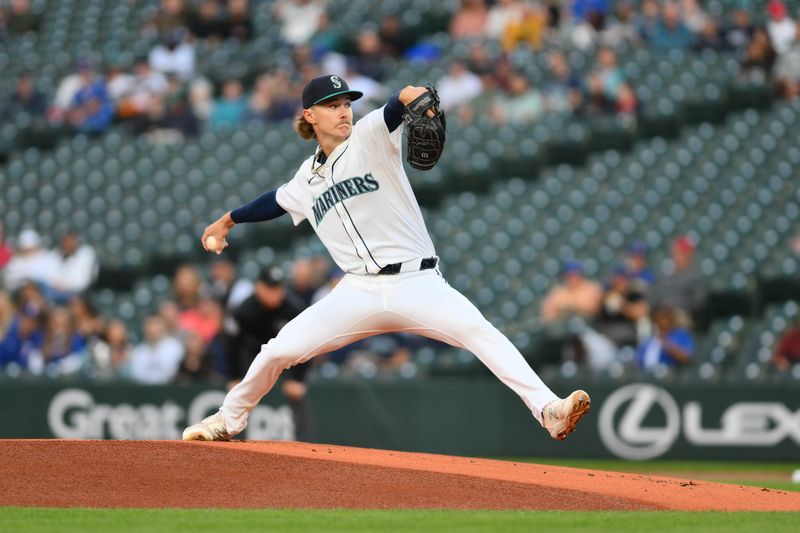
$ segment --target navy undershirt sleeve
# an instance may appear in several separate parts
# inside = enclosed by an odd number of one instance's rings
[[[278,203],[276,199],[277,188],[261,195],[252,201],[242,206],[235,209],[231,212],[231,217],[234,223],[260,222],[274,219],[286,213],[286,212]]]
[[[402,116],[404,107],[399,98],[399,92],[391,96],[388,100],[384,108],[384,120],[390,133],[393,132],[402,122]]]

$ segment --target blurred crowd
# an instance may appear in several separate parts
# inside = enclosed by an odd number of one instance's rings
[[[632,242],[627,250],[625,261],[614,268],[605,283],[589,278],[578,261],[570,261],[564,265],[561,282],[548,293],[541,307],[541,320],[553,337],[561,358],[574,364],[583,365],[593,371],[604,371],[628,349],[633,354],[636,367],[646,373],[657,372],[659,368],[684,366],[691,363],[695,348],[693,325],[703,311],[709,284],[695,263],[695,244],[685,235],[673,240],[670,258],[657,275],[649,263],[647,246],[639,241]]]
[[[152,305],[152,313],[139,322],[123,321],[110,312],[99,313],[94,305],[92,287],[98,267],[93,249],[71,230],[62,231],[56,249],[47,249],[38,233],[26,228],[11,247],[0,227],[0,375],[59,378],[120,379],[143,384],[191,383],[195,382],[231,386],[240,380],[263,345],[273,338],[286,323],[334,288],[344,274],[322,255],[296,258],[288,272],[267,265],[254,280],[238,276],[235,263],[217,256],[208,265],[182,264],[175,270],[168,294]],[[541,301],[540,318],[546,338],[535,357],[534,365],[558,363],[602,373],[617,361],[636,368],[642,373],[658,375],[665,369],[691,365],[696,350],[697,320],[702,316],[709,283],[696,264],[694,243],[684,235],[673,240],[670,257],[657,271],[649,265],[647,247],[639,240],[628,245],[624,261],[614,268],[603,283],[588,276],[579,260],[565,262],[560,280]],[[417,373],[415,354],[423,347],[436,348],[437,342],[397,333],[364,340],[289,370],[283,385],[285,396],[299,400],[304,396],[307,368],[314,364],[325,378],[351,375],[371,378],[378,375],[414,377]],[[793,324],[775,341],[774,366],[781,371],[800,362],[800,324]]]
[[[252,5],[246,0],[163,0],[157,13],[139,31],[156,43],[148,53],[129,62],[109,57],[105,65],[77,57],[74,71],[53,88],[42,87],[33,71],[16,78],[13,93],[0,101],[0,122],[26,113],[38,127],[99,135],[120,122],[158,142],[172,142],[207,131],[226,131],[252,121],[271,123],[292,118],[298,111],[304,82],[324,72],[343,72],[351,88],[366,95],[353,106],[357,117],[380,105],[397,88],[386,84],[398,62],[436,64],[442,51],[410,31],[401,17],[390,15],[349,35],[335,24],[336,14],[327,0],[294,0]],[[467,57],[448,60],[445,76],[436,81],[445,109],[466,121],[486,115],[497,123],[531,124],[545,113],[562,113],[580,117],[617,116],[633,118],[641,111],[635,79],[629,79],[618,63],[619,49],[647,48],[654,53],[710,49],[738,54],[742,80],[774,83],[788,99],[800,95],[800,30],[783,1],[770,0],[762,13],[749,0],[736,1],[735,8],[721,14],[707,13],[701,1],[519,0],[462,0],[445,27],[452,39],[467,44]],[[96,314],[88,292],[99,268],[92,248],[72,231],[61,232],[56,250],[45,249],[42,237],[27,229],[10,245],[0,230],[0,366],[6,374],[80,375],[95,378],[123,378],[142,383],[190,382],[196,379],[230,383],[239,379],[261,345],[292,317],[334,285],[341,275],[323,259],[300,259],[286,276],[267,267],[255,280],[238,279],[233,263],[217,259],[205,273],[192,264],[183,266],[174,274],[172,296],[132,332],[124,321]],[[673,243],[671,261],[656,275],[647,263],[647,249],[640,243],[632,243],[626,260],[601,283],[586,277],[580,262],[564,264],[563,280],[544,300],[540,317],[558,339],[559,357],[597,369],[607,367],[626,346],[642,371],[689,364],[695,348],[693,321],[703,306],[707,283],[694,264],[694,244],[684,236]],[[213,48],[231,40],[244,43],[257,37],[252,17],[254,9],[269,9],[291,60],[250,75],[211,75],[198,69],[197,44]],[[328,357],[336,369],[355,360],[361,372],[405,368],[417,341],[399,335],[362,350],[360,346]],[[42,14],[33,12],[29,0],[0,1],[0,42],[42,29]],[[800,332],[795,327],[776,345],[775,362],[781,368],[800,360]],[[548,71],[535,79],[518,59],[520,50],[546,54]],[[569,64],[570,49],[594,56],[592,64],[578,72]],[[579,333],[558,328],[577,316],[584,321]],[[489,54],[489,44],[499,46],[499,58]],[[302,369],[289,381],[302,384]]]
[[[0,375],[15,377],[29,375],[56,378],[122,379],[144,384],[188,383],[195,382],[231,385],[240,380],[261,348],[290,320],[332,290],[344,274],[322,256],[297,258],[287,273],[276,267],[265,267],[254,280],[238,277],[235,264],[224,257],[215,258],[205,269],[193,264],[180,264],[172,277],[171,290],[139,324],[122,321],[107,310],[104,314],[96,311],[91,290],[98,269],[93,249],[70,230],[62,232],[57,249],[48,250],[37,233],[27,228],[18,236],[14,250],[3,237],[0,227]],[[328,377],[351,374],[372,377],[379,374],[408,373],[413,351],[426,341],[398,335],[359,342],[314,361]],[[284,395],[301,399],[305,392],[306,364],[291,369],[284,383]]]
[[[300,107],[300,92],[306,81],[326,71],[343,73],[352,88],[366,94],[354,107],[357,117],[382,104],[390,93],[401,88],[385,85],[399,61],[409,64],[442,62],[448,72],[437,82],[445,109],[467,120],[487,113],[496,123],[534,123],[544,112],[565,113],[580,117],[619,116],[634,119],[641,109],[635,79],[628,79],[617,60],[617,50],[645,47],[655,53],[710,49],[735,53],[740,59],[742,79],[773,83],[789,98],[800,95],[800,48],[797,24],[782,0],[769,0],[763,14],[749,0],[736,1],[732,10],[719,14],[707,12],[699,0],[646,0],[642,2],[601,0],[463,0],[446,28],[451,38],[469,45],[468,58],[442,58],[442,51],[404,25],[402,18],[392,14],[349,35],[335,24],[337,14],[327,0],[294,0],[252,5],[246,0],[163,0],[157,13],[141,29],[141,34],[156,43],[148,54],[134,59],[108,58],[106,64],[92,64],[88,59],[77,59],[74,73],[63,78],[56,88],[40,88],[34,72],[21,74],[13,91],[0,106],[0,118],[9,119],[22,112],[28,115],[36,127],[64,132],[101,133],[117,122],[128,123],[133,132],[168,142],[208,130],[217,131],[235,128],[250,121],[272,122],[292,118]],[[196,55],[197,43],[213,48],[231,40],[245,42],[254,38],[254,9],[269,9],[281,42],[292,58],[264,71],[234,74],[200,72]],[[31,11],[29,0],[12,0],[5,9],[0,3],[0,38],[13,39],[16,34],[40,31],[42,16]],[[522,50],[547,54],[547,71],[532,78]],[[569,49],[594,54],[595,62],[577,72],[567,59]],[[492,43],[501,46],[499,58],[487,52]]]

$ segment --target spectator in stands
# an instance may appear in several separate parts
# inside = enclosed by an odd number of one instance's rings
[[[486,46],[479,42],[470,43],[468,57],[465,61],[465,65],[467,69],[481,77],[484,81],[484,89],[493,89],[495,84],[491,82],[487,83],[486,79],[494,74],[496,67],[496,62],[489,55]]]
[[[75,295],[68,301],[68,307],[76,332],[86,339],[92,339],[102,335],[106,327],[104,321],[98,314],[86,296],[80,295]]]
[[[595,330],[610,340],[618,347],[636,347],[638,343],[639,323],[648,317],[649,309],[645,295],[636,284],[631,284],[625,267],[621,265],[615,267],[603,297],[601,308],[594,326]]]
[[[448,74],[439,79],[436,85],[441,100],[442,108],[449,113],[458,113],[459,108],[468,104],[483,92],[483,85],[479,76],[474,73],[467,70],[466,66],[461,60],[454,60],[451,65]]]
[[[100,336],[92,341],[89,346],[89,376],[95,379],[129,378],[128,373],[132,348],[129,341],[127,329],[124,322],[115,319],[109,322]]]
[[[703,9],[698,0],[681,0],[680,12],[684,23],[691,33],[696,35],[702,33],[706,27],[708,21],[712,19]]]
[[[326,12],[320,17],[317,29],[309,41],[310,47],[315,57],[322,57],[329,53],[336,52],[342,47],[343,36],[339,26],[331,22],[329,14]]]
[[[740,50],[744,49],[751,39],[755,28],[752,22],[751,15],[749,8],[749,0],[741,0],[737,5],[731,16],[731,24],[726,27],[724,31],[724,39],[727,47],[734,50]]]
[[[484,29],[486,38],[499,42],[504,37],[506,30],[509,25],[522,19],[523,15],[523,3],[519,0],[499,0],[489,8]]]
[[[121,82],[119,87],[112,89],[113,80],[109,84],[109,93],[117,103],[117,114],[122,118],[128,118],[144,114],[150,109],[151,100],[152,96],[165,96],[170,89],[170,85],[165,75],[152,69],[146,58],[142,57],[136,60],[134,67],[134,75]]]
[[[572,15],[573,19],[579,21],[587,19],[591,13],[598,13],[604,16],[610,12],[609,0],[572,0],[571,5]]]
[[[97,134],[103,133],[110,127],[114,114],[114,105],[107,91],[104,79],[96,74],[92,69],[85,66],[80,70],[80,78],[81,84],[74,96],[72,103],[67,112],[67,120],[75,130],[82,133]]]
[[[270,122],[275,122],[289,118],[294,115],[297,104],[289,100],[291,96],[287,77],[282,74],[273,75],[263,73],[256,81],[253,91],[249,99],[243,120],[247,122],[253,121]]]
[[[179,369],[176,377],[176,381],[181,384],[202,383],[207,384],[212,378],[212,369],[210,360],[210,356],[207,349],[207,345],[203,340],[201,336],[195,333],[189,333],[184,341],[185,351],[185,355]]]
[[[247,101],[243,94],[243,88],[241,82],[235,79],[230,79],[225,81],[222,87],[220,98],[216,100],[209,120],[209,125],[212,130],[216,131],[231,130],[243,122],[247,108]]]
[[[53,291],[51,297],[58,303],[64,303],[74,295],[81,293],[87,290],[97,277],[99,267],[94,249],[89,244],[79,242],[79,237],[74,231],[70,230],[61,235],[59,249],[54,252],[54,273],[51,279],[51,287]]]
[[[616,112],[618,116],[633,119],[637,117],[641,109],[640,102],[636,93],[629,83],[622,83],[618,89],[616,99]]]
[[[35,82],[32,76],[28,73],[23,72],[18,79],[14,91],[9,98],[0,114],[0,118],[10,121],[20,113],[25,113],[32,118],[44,116],[47,110],[47,103],[44,94],[36,88]]]
[[[787,99],[793,99],[800,95],[800,21],[798,21],[798,30],[796,39],[791,48],[778,58],[775,67],[775,75],[782,93]]]
[[[408,35],[407,29],[403,27],[400,18],[394,15],[387,15],[381,20],[378,33],[384,55],[395,58],[402,57],[410,46],[412,42]]]
[[[12,291],[19,289],[26,281],[34,281],[48,293],[54,275],[55,263],[53,254],[43,247],[41,238],[37,232],[31,229],[26,229],[21,232],[17,242],[17,248],[15,254],[8,263],[5,270],[5,286]]]
[[[83,84],[82,77],[82,72],[87,69],[91,70],[91,65],[89,61],[85,59],[80,59],[77,64],[75,71],[67,75],[60,81],[51,107],[48,111],[48,117],[51,122],[57,123],[61,123],[66,120],[68,111],[73,104],[76,94]]]
[[[278,268],[265,268],[260,273],[255,286],[255,292],[245,300],[232,313],[233,321],[226,323],[226,333],[228,337],[228,364],[229,378],[236,383],[242,379],[250,364],[261,350],[261,346],[277,335],[279,330],[308,306],[292,292],[286,289],[283,274]]]
[[[249,4],[248,0],[228,0],[227,9],[227,15],[225,22],[226,37],[235,39],[241,42],[249,41],[253,36],[254,32],[253,25],[249,11]]]
[[[148,106],[145,113],[134,118],[132,122],[134,132],[138,135],[146,135],[151,142],[169,144],[181,141],[186,137],[191,137],[200,133],[200,122],[194,114],[189,104],[179,95],[164,96],[157,94],[152,94],[149,98]]]
[[[602,288],[598,283],[585,277],[581,263],[574,261],[570,261],[564,264],[561,284],[553,287],[544,299],[541,310],[541,321],[546,324],[552,324],[574,316],[579,316],[589,319],[594,318],[600,311],[603,293]]]
[[[785,4],[780,0],[771,0],[767,5],[767,10],[769,17],[766,27],[772,47],[777,55],[781,55],[789,50],[795,41],[797,28],[795,21],[790,18]]]
[[[237,307],[249,296],[253,293],[254,288],[253,284],[250,280],[243,278],[237,278],[236,268],[233,262],[223,257],[217,257],[211,261],[209,272],[210,277],[209,294],[219,302],[223,309],[231,309]]]
[[[16,291],[15,300],[17,309],[22,309],[28,306],[32,306],[38,309],[46,310],[48,306],[48,302],[45,297],[38,284],[32,281],[27,281]]]
[[[490,112],[495,122],[499,124],[530,124],[535,122],[545,111],[544,99],[541,93],[532,86],[523,72],[512,72],[510,79],[510,94],[499,96],[493,100]]]
[[[184,310],[179,314],[178,325],[180,330],[184,335],[188,332],[199,336],[205,344],[211,343],[220,331],[222,327],[223,310],[219,302],[212,297],[208,296],[202,296],[195,307]]]
[[[586,118],[606,116],[614,114],[616,110],[616,102],[608,97],[606,93],[602,78],[599,72],[591,72],[587,75],[586,82],[586,92],[580,100],[580,105],[574,110],[577,116]]]
[[[207,40],[213,43],[221,41],[227,36],[227,29],[220,6],[219,0],[202,0],[198,8],[190,14],[188,28],[194,37]]]
[[[41,26],[41,16],[30,9],[30,0],[10,0],[10,9],[8,13],[7,27],[10,33],[20,35],[29,32],[37,32]]]
[[[488,11],[484,0],[461,0],[461,7],[455,14],[450,21],[449,32],[451,37],[456,40],[465,39],[471,37],[480,37],[485,34],[485,29],[488,17]]]
[[[192,114],[196,117],[200,124],[204,124],[210,117],[214,107],[213,96],[213,85],[206,78],[199,78],[192,81],[190,85],[188,98],[190,107]]]
[[[34,304],[28,304],[21,307],[13,319],[0,343],[0,368],[4,368],[6,372],[18,375],[28,368],[29,361],[37,351],[41,349],[44,338],[43,322],[44,318],[44,309]]]
[[[648,298],[653,307],[667,306],[696,317],[704,306],[707,290],[707,280],[694,262],[695,245],[687,236],[680,236],[673,241],[671,252],[672,257],[667,274],[659,279],[652,287]]]
[[[55,307],[48,313],[41,349],[33,352],[28,362],[28,370],[35,375],[45,374],[51,377],[74,374],[81,370],[85,360],[87,340],[76,331],[68,309],[63,307]]]
[[[793,324],[784,331],[774,348],[773,357],[773,363],[779,371],[786,371],[793,365],[800,363],[800,320],[796,320]]]
[[[200,300],[202,283],[199,272],[195,266],[191,264],[184,264],[178,267],[173,277],[173,290],[175,297],[179,312],[195,308],[198,304]]]
[[[169,76],[174,76],[183,81],[189,81],[195,72],[196,62],[194,46],[185,40],[185,32],[181,30],[174,30],[164,35],[160,42],[149,52],[148,61],[153,70]]]
[[[14,319],[16,312],[13,300],[8,292],[0,290],[0,340],[4,339]]]
[[[661,17],[653,35],[649,41],[650,48],[655,52],[660,53],[666,53],[672,50],[680,50],[684,51],[689,49],[694,38],[692,33],[682,20],[678,5],[674,1],[669,1],[663,5]]]
[[[120,59],[115,59],[109,62],[106,71],[106,87],[109,97],[112,101],[115,107],[116,116],[122,119],[129,118],[137,113],[127,104],[126,100],[132,91],[135,85],[135,76],[126,69],[124,64]]]
[[[3,270],[11,260],[13,256],[13,250],[10,244],[6,238],[5,229],[2,221],[0,219],[0,287],[4,286],[3,276],[2,274]]]
[[[773,69],[776,59],[776,54],[773,48],[768,35],[763,28],[755,28],[752,39],[747,46],[745,56],[740,65],[740,77],[748,81],[763,82],[771,78]]]
[[[572,74],[568,63],[563,53],[559,51],[554,51],[549,54],[548,59],[550,70],[548,81],[545,86],[544,93],[547,109],[552,112],[570,114],[581,105],[582,95],[580,79]]]
[[[633,283],[642,282],[647,289],[656,282],[656,277],[648,263],[648,250],[646,244],[641,241],[634,241],[629,246],[627,251],[626,268],[627,274]]]
[[[706,49],[721,51],[727,49],[727,43],[723,34],[719,29],[716,22],[712,19],[708,18],[702,30],[696,34],[692,47],[693,50],[698,51]]]
[[[186,8],[183,0],[162,0],[160,9],[151,20],[147,21],[143,29],[146,36],[152,37],[161,35],[165,35],[179,29],[188,27],[190,23],[190,10]]]
[[[523,9],[522,16],[507,26],[502,41],[503,48],[506,52],[510,53],[520,45],[525,45],[530,48],[538,50],[541,46],[544,39],[546,27],[546,13],[539,4],[531,3],[523,3]]]
[[[178,338],[180,336],[179,321],[181,310],[176,301],[170,299],[166,299],[161,301],[158,312],[158,316],[162,319],[167,336]]]
[[[176,338],[167,335],[163,319],[156,315],[146,318],[144,326],[144,335],[145,341],[135,346],[131,352],[129,374],[134,381],[147,385],[164,384],[173,381],[177,374],[184,355],[184,347]]]
[[[635,24],[641,38],[648,43],[652,41],[658,30],[660,23],[660,8],[657,0],[643,0],[639,14],[635,17]]]
[[[357,38],[356,44],[357,52],[354,59],[355,63],[355,68],[359,73],[379,82],[383,80],[385,73],[385,63],[386,59],[382,50],[382,45],[377,31],[370,29],[365,29],[360,32]]]
[[[273,7],[275,16],[281,24],[280,34],[283,40],[294,46],[308,43],[319,27],[327,6],[327,0],[288,0],[280,2],[276,2]]]
[[[632,46],[637,46],[641,44],[641,35],[635,21],[635,16],[636,12],[630,0],[617,2],[615,6],[615,18],[607,22],[604,34],[603,44],[612,48],[616,48],[625,43]]]
[[[292,294],[302,302],[305,307],[309,306],[317,289],[323,284],[325,272],[319,272],[311,258],[303,257],[295,260],[292,265],[291,278],[289,282],[289,287]]]
[[[583,19],[578,20],[571,33],[571,39],[573,44],[579,49],[585,51],[593,50],[601,46],[607,46],[609,39],[606,26],[606,16],[603,12],[593,9],[588,11]]]
[[[603,85],[604,92],[608,99],[612,101],[616,101],[619,88],[625,81],[625,77],[623,71],[618,65],[616,55],[612,49],[604,47],[598,50],[597,56],[598,74]]]
[[[662,306],[654,310],[652,319],[655,327],[655,333],[641,344],[637,350],[637,362],[640,369],[650,372],[661,366],[673,367],[686,365],[691,362],[694,354],[695,344],[693,335],[685,326],[680,324],[679,315],[675,310],[667,306]]]

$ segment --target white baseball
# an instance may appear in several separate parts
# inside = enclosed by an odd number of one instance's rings
[[[222,249],[222,243],[218,242],[218,240],[212,235],[206,238],[205,244],[208,250],[214,252],[218,251]]]

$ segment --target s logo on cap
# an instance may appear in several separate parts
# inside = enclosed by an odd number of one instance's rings
[[[330,81],[332,82],[334,88],[339,89],[342,85],[338,77],[334,75],[330,77]]]

